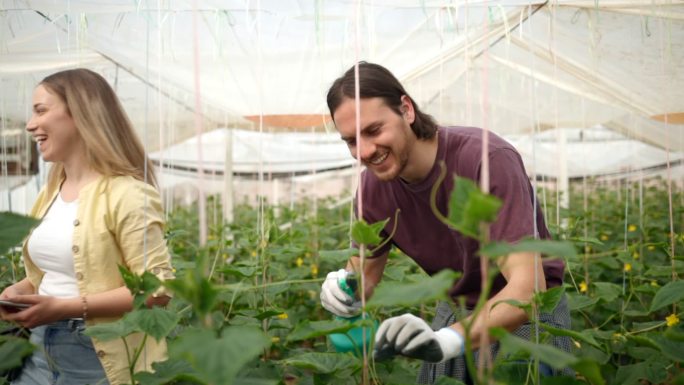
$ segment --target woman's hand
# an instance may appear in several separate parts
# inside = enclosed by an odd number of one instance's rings
[[[21,295],[25,295],[34,293],[33,287],[27,279],[18,282],[5,288],[0,294],[0,299],[5,300],[10,300],[15,297]],[[0,319],[7,320],[6,316],[17,312],[17,309],[11,309],[0,306]]]
[[[3,313],[3,319],[17,323],[26,328],[32,328],[68,318],[75,318],[80,316],[81,302],[80,298],[71,298],[65,299],[49,296],[29,294],[30,295],[17,295],[5,298],[13,302],[31,305],[27,308],[13,313]]]

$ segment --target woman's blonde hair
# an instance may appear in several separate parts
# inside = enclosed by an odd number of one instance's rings
[[[146,156],[143,147],[114,91],[102,76],[90,70],[81,68],[58,72],[43,79],[40,84],[50,92],[61,98],[74,122],[77,130],[85,144],[86,159],[91,167],[100,174],[107,176],[130,176],[156,186],[156,180],[152,163]],[[54,183],[63,176],[63,165],[59,163],[52,166],[47,183]]]

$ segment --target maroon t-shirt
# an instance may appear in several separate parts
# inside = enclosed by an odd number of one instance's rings
[[[443,160],[447,167],[447,177],[439,187],[436,198],[437,207],[443,215],[447,215],[454,174],[478,181],[481,173],[482,129],[469,127],[440,127],[438,131],[438,147],[435,164],[425,179],[416,183],[409,184],[398,178],[391,181],[380,181],[373,173],[366,170],[362,175],[364,218],[369,224],[390,218],[382,235],[386,238],[393,228],[396,209],[400,209],[396,231],[391,241],[375,253],[375,257],[388,252],[392,244],[396,246],[409,256],[431,276],[446,267],[463,273],[448,294],[455,298],[465,294],[467,305],[473,308],[481,291],[480,258],[476,255],[480,243],[449,228],[437,219],[430,206],[430,191],[440,172],[439,160]],[[520,156],[511,144],[489,132],[489,157],[490,193],[500,198],[503,203],[497,219],[490,227],[490,240],[512,242],[535,236],[533,189],[527,176]],[[562,285],[564,263],[560,259],[544,259],[543,264],[548,288]],[[542,213],[537,203],[536,220],[538,237],[544,239],[550,238]],[[500,291],[506,283],[505,278],[500,274],[494,279],[491,296]]]

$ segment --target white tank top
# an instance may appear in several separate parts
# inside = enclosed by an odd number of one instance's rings
[[[71,298],[80,296],[75,276],[72,249],[72,241],[74,229],[74,221],[77,215],[78,201],[66,202],[62,200],[60,193],[57,197],[39,225],[33,230],[28,241],[28,251],[33,262],[45,273],[38,289],[38,294],[63,298]]]

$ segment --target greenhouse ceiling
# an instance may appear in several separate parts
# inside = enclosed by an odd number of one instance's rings
[[[0,104],[4,127],[22,126],[29,115],[32,88],[48,73],[77,66],[91,68],[101,73],[114,85],[129,114],[151,149],[170,146],[189,136],[200,126],[193,113],[200,112],[202,130],[231,126],[264,130],[281,127],[309,130],[322,127],[331,130],[324,94],[332,81],[357,60],[375,61],[394,71],[420,105],[444,124],[481,126],[506,136],[535,135],[550,129],[606,128],[626,137],[673,153],[674,160],[684,151],[684,1],[647,0],[597,1],[492,1],[368,0],[154,1],[111,0],[107,1],[1,0],[0,5]],[[651,159],[645,163],[660,163],[664,159]]]

